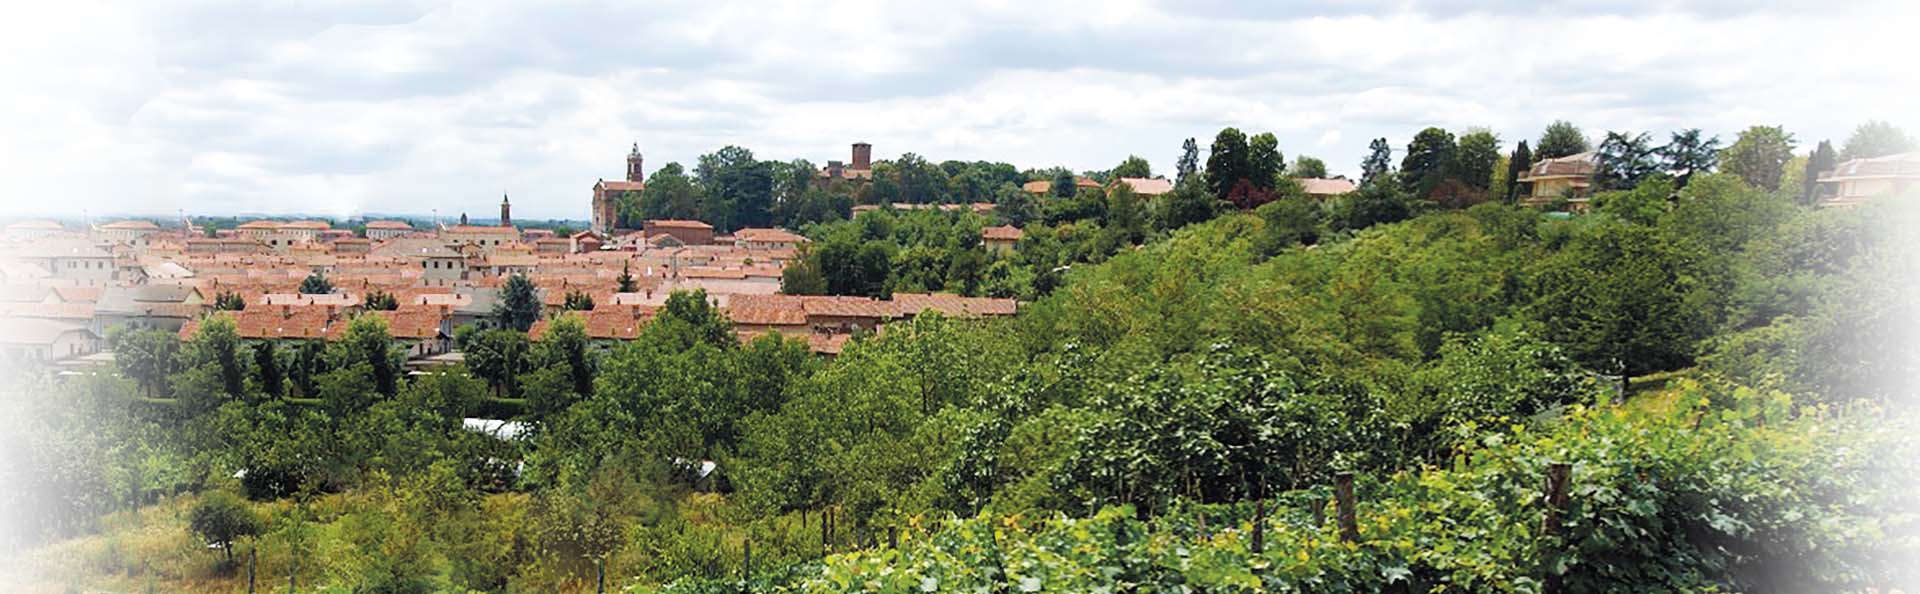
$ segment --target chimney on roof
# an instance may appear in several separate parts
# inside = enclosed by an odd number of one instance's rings
[[[852,161],[851,168],[855,170],[871,170],[871,145],[864,142],[857,142],[852,145]]]

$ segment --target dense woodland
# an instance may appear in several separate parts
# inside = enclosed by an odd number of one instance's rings
[[[1644,135],[1608,134],[1600,146],[1604,186],[1592,212],[1569,217],[1512,205],[1512,161],[1582,152],[1585,136],[1559,122],[1531,148],[1506,153],[1490,132],[1421,131],[1398,166],[1380,141],[1358,192],[1322,204],[1287,183],[1315,162],[1285,163],[1268,136],[1222,131],[1203,168],[1189,141],[1175,191],[1153,201],[1093,189],[1057,197],[1002,196],[1012,168],[897,161],[892,191],[913,201],[924,167],[945,201],[1000,196],[994,215],[882,209],[853,218],[792,216],[790,199],[725,214],[731,224],[792,224],[816,240],[785,280],[788,292],[881,295],[898,290],[1020,296],[1021,315],[991,322],[924,315],[855,341],[832,361],[773,334],[743,345],[700,294],[677,294],[637,341],[602,349],[566,314],[536,343],[511,330],[461,332],[467,366],[409,379],[379,317],[358,318],[342,341],[301,346],[245,344],[216,316],[188,340],[136,328],[112,337],[122,374],[62,379],[22,372],[4,433],[11,441],[1,510],[39,579],[123,590],[232,591],[251,574],[261,590],[363,592],[740,591],[1484,591],[1847,591],[1920,585],[1913,467],[1920,259],[1910,235],[1920,216],[1910,196],[1851,209],[1814,209],[1790,135],[1753,128],[1725,148],[1685,131],[1657,150]],[[685,181],[701,204],[729,204],[727,165],[752,159],[723,149]],[[1019,250],[1003,258],[980,249],[978,228],[1010,219],[1027,227]],[[1552,463],[1571,465],[1568,501],[1542,535],[1544,476]],[[1342,539],[1332,485],[1354,476],[1358,527]],[[510,440],[462,428],[462,417],[519,419],[528,431]],[[678,202],[641,199],[642,216],[693,216]]]

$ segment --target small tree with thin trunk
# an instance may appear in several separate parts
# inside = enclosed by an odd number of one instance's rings
[[[225,565],[231,569],[233,562],[233,545],[238,539],[258,534],[258,520],[240,497],[226,491],[214,491],[206,494],[191,510],[189,516],[190,529],[209,543],[222,549],[225,556]]]

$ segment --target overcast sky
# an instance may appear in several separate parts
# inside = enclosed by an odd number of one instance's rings
[[[1882,118],[1920,133],[1920,71],[1913,60],[1917,2],[1604,1],[1428,2],[1347,0],[1322,6],[1206,1],[837,3],[625,2],[179,2],[152,0],[118,6],[70,1],[14,5],[0,24],[0,216],[193,212],[345,215],[365,211],[491,215],[503,191],[512,195],[517,218],[586,218],[593,181],[623,176],[626,149],[638,141],[649,171],[734,143],[765,159],[846,160],[850,142],[872,142],[877,160],[912,151],[935,160],[988,158],[1027,167],[1110,168],[1131,153],[1170,173],[1183,138],[1198,137],[1203,147],[1222,125],[1278,134],[1284,154],[1321,156],[1336,173],[1354,174],[1371,138],[1385,136],[1399,149],[1422,126],[1493,128],[1506,149],[1560,117],[1596,136],[1608,129],[1655,132],[1698,126],[1727,140],[1750,123],[1783,124],[1808,148],[1823,137],[1839,142],[1860,121]]]

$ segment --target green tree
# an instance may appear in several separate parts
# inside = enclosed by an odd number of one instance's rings
[[[456,334],[456,342],[465,357],[465,364],[475,377],[484,381],[497,397],[504,398],[518,397],[519,393],[518,377],[530,367],[528,359],[530,350],[527,335],[522,332],[505,329],[484,330],[468,325],[461,328]]]
[[[1633,134],[1609,131],[1598,149],[1598,163],[1593,183],[1601,190],[1622,190],[1632,188],[1648,177],[1658,172],[1659,166],[1656,160],[1657,150],[1651,144],[1651,137],[1646,133]]]
[[[773,218],[774,194],[773,170],[770,163],[758,161],[750,150],[736,146],[727,146],[715,152],[700,156],[695,171],[695,176],[708,195],[708,200],[720,204],[724,212],[714,212],[709,208],[705,220],[720,228],[757,227],[771,226]]]
[[[591,295],[581,290],[570,290],[565,294],[562,309],[565,311],[588,311],[594,309],[595,303]]]
[[[363,314],[352,318],[330,356],[336,369],[364,363],[377,393],[389,397],[397,394],[404,357],[397,348],[389,332],[386,318],[377,315]]]
[[[1283,153],[1277,148],[1278,141],[1276,136],[1268,131],[1252,136],[1248,141],[1247,178],[1254,187],[1265,190],[1272,190],[1277,179],[1282,176],[1286,165]]]
[[[903,201],[914,203],[940,203],[948,201],[951,193],[947,173],[917,154],[909,152],[901,155],[893,164],[893,173]]]
[[[1417,133],[1410,143],[1400,166],[1400,180],[1405,192],[1416,199],[1424,199],[1456,170],[1457,147],[1454,136],[1445,130],[1437,127],[1429,127]]]
[[[679,163],[668,163],[648,177],[645,187],[640,195],[638,216],[623,221],[623,228],[641,228],[642,219],[686,219],[711,221],[714,215],[705,211],[708,200],[704,186],[696,184]]]
[[[285,382],[278,355],[273,341],[262,341],[254,346],[253,350],[254,358],[254,365],[257,375],[257,380],[262,392],[267,396],[273,398],[279,398],[285,394]]]
[[[1212,144],[1206,162],[1205,177],[1209,190],[1216,199],[1226,200],[1233,189],[1240,181],[1250,179],[1253,173],[1252,157],[1246,136],[1236,128],[1228,127],[1219,132]]]
[[[1803,176],[1800,197],[1802,204],[1810,205],[1815,203],[1822,197],[1818,179],[1824,173],[1834,170],[1838,166],[1836,154],[1830,142],[1824,140],[1819,142],[1817,146],[1808,159]]]
[[[1838,161],[1880,157],[1915,150],[1915,141],[1902,130],[1885,121],[1871,120],[1855,128],[1841,150]]]
[[[1194,137],[1183,140],[1181,156],[1176,161],[1176,185],[1183,185],[1194,179],[1199,171],[1200,162],[1198,155],[1198,147]]]
[[[515,273],[507,278],[500,291],[499,297],[492,309],[492,317],[500,327],[525,332],[539,319],[542,305],[535,286],[524,274]]]
[[[367,294],[364,300],[366,309],[376,311],[393,311],[398,309],[398,302],[394,295],[383,290],[375,289]]]
[[[1155,225],[1160,230],[1169,231],[1213,219],[1215,215],[1215,198],[1194,184],[1175,185],[1173,190],[1156,198],[1152,206]]]
[[[1652,228],[1624,223],[1600,223],[1561,252],[1541,262],[1532,277],[1534,300],[1529,309],[1533,320],[1546,330],[1544,336],[1564,347],[1568,355],[1588,368],[1630,377],[1683,367],[1691,362],[1695,342],[1703,337],[1709,321],[1699,306],[1700,275],[1691,273],[1688,260]]]
[[[1508,166],[1506,180],[1506,186],[1502,189],[1505,203],[1512,204],[1520,193],[1525,183],[1520,181],[1529,170],[1532,164],[1532,154],[1526,141],[1522,140],[1518,144],[1508,161]]]
[[[1461,180],[1468,188],[1481,193],[1500,189],[1489,187],[1495,175],[1495,167],[1501,156],[1500,139],[1491,131],[1484,128],[1474,128],[1459,137],[1454,176]]]
[[[221,291],[217,296],[214,305],[215,311],[240,311],[245,309],[246,305],[245,301],[239,294],[229,291]]]
[[[240,340],[234,320],[228,314],[213,314],[202,319],[200,325],[181,352],[183,360],[182,368],[189,370],[211,369],[225,398],[238,399],[246,397],[246,364],[239,356]]]
[[[590,356],[590,341],[584,320],[577,312],[556,316],[548,326],[535,352],[535,365],[544,367],[565,364],[569,367],[572,390],[581,397],[592,396],[594,364]]]
[[[1779,126],[1753,126],[1740,133],[1736,141],[1723,152],[1721,159],[1722,165],[1728,173],[1733,174],[1752,186],[1770,191],[1777,190],[1784,173],[1785,164],[1792,158],[1795,144],[1794,137]]]
[[[302,294],[328,294],[333,292],[334,288],[333,286],[323,273],[317,271],[312,273],[302,281],[297,291]]]
[[[1591,150],[1587,139],[1582,131],[1572,123],[1561,120],[1556,120],[1547,126],[1534,150],[1534,161],[1541,161],[1573,155]]]
[[[114,355],[115,364],[127,378],[134,380],[143,395],[150,397],[155,396],[155,388],[163,385],[168,375],[174,372],[181,341],[173,334],[161,330],[139,326],[116,326],[108,332],[108,344]]]
[[[221,548],[225,555],[225,566],[233,566],[233,546],[238,540],[255,535],[259,530],[259,522],[257,518],[240,498],[226,491],[212,491],[202,496],[189,511],[189,528],[209,544]]]
[[[630,271],[630,260],[623,259],[621,273],[617,279],[617,292],[622,293],[632,293],[637,292],[637,287],[635,280]]]
[[[1152,178],[1151,164],[1144,158],[1130,154],[1125,160],[1114,168],[1110,174],[1115,178]]]
[[[1715,137],[1702,138],[1702,132],[1698,129],[1688,129],[1672,133],[1669,144],[1657,150],[1663,161],[1662,168],[1676,179],[1676,186],[1683,189],[1695,173],[1711,173],[1718,165],[1720,153],[1719,139]]]
[[[1403,193],[1398,184],[1376,183],[1362,185],[1355,191],[1339,197],[1329,204],[1329,222],[1338,230],[1357,230],[1375,225],[1400,221],[1412,216],[1413,210],[1408,197]]]
[[[1317,244],[1325,226],[1324,217],[1320,208],[1312,199],[1297,195],[1281,197],[1256,209],[1255,213],[1263,222],[1261,234],[1255,239],[1256,249],[1260,254],[1270,257],[1296,245],[1312,245]]]
[[[1391,172],[1391,156],[1392,152],[1390,146],[1385,138],[1376,138],[1369,144],[1369,155],[1363,160],[1362,169],[1361,185],[1370,185],[1386,178]]]
[[[1301,155],[1296,157],[1293,163],[1289,168],[1287,174],[1292,177],[1313,179],[1326,178],[1328,174],[1325,162],[1315,157]]]
[[[1078,188],[1075,177],[1071,171],[1062,168],[1054,173],[1050,182],[1050,193],[1057,198],[1072,198],[1076,193]]]

